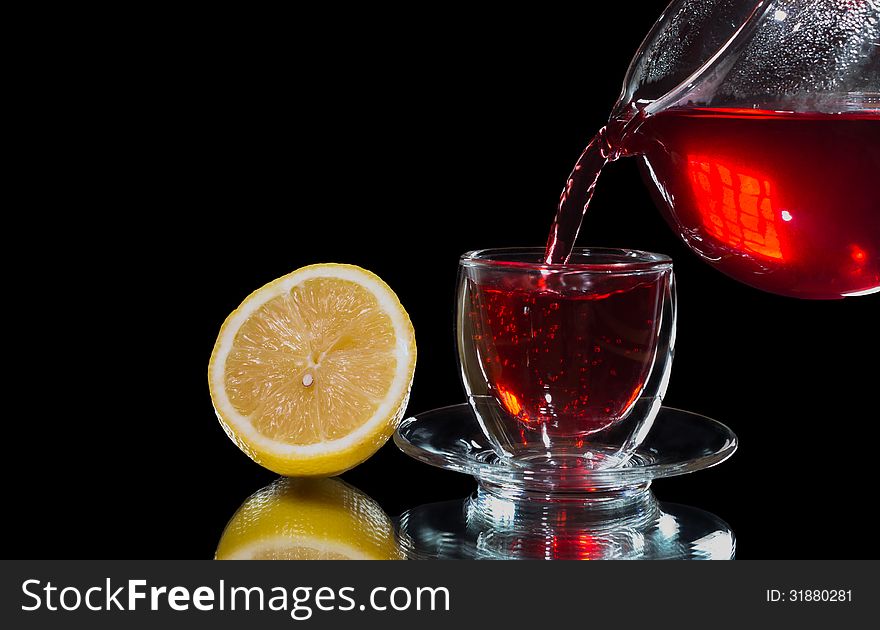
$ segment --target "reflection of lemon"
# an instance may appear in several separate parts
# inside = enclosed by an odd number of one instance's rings
[[[281,479],[248,498],[231,519],[223,533],[215,555],[216,559],[253,559],[257,560],[310,559],[400,559],[392,524],[380,507],[366,495],[338,479]]]
[[[352,265],[327,264],[304,267],[272,282],[248,296],[223,324],[209,363],[209,382],[212,400],[223,427],[232,440],[255,461],[279,474],[300,476],[335,475],[364,461],[389,439],[405,410],[415,368],[416,348],[412,323],[392,290],[377,275]]]

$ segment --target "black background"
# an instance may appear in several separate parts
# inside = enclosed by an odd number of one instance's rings
[[[33,178],[20,230],[6,234],[27,251],[8,268],[13,316],[6,367],[20,376],[8,384],[6,496],[7,557],[118,558],[210,558],[226,522],[244,499],[276,477],[244,456],[223,433],[213,414],[206,379],[208,357],[222,321],[251,290],[306,263],[355,263],[376,272],[396,291],[414,322],[420,354],[409,412],[463,401],[452,332],[457,256],[472,248],[543,244],[563,180],[588,139],[605,121],[631,56],[664,4],[653,0],[605,15],[594,8],[573,12],[457,11],[334,16],[331,21],[296,16],[277,25],[268,17],[219,28],[210,15],[154,38],[117,59],[116,48],[80,42],[75,59],[56,58],[46,79],[53,97],[39,107],[32,146],[19,162]],[[738,433],[742,446],[732,460],[714,469],[654,484],[659,499],[701,507],[726,519],[737,534],[739,558],[877,558],[869,539],[874,490],[880,302],[876,296],[827,302],[796,301],[741,286],[702,263],[678,241],[654,207],[634,163],[623,159],[604,174],[578,244],[631,247],[669,253],[676,263],[680,313],[677,352],[666,403],[721,419]],[[343,478],[377,500],[391,517],[424,503],[465,497],[474,480],[415,463],[389,445]]]

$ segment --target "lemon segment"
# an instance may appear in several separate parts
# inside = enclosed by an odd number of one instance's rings
[[[304,267],[270,283],[250,295],[224,322],[209,362],[209,382],[212,400],[220,422],[231,439],[256,462],[280,474],[298,476],[335,475],[358,464],[374,453],[390,437],[404,413],[414,373],[416,354],[415,335],[409,318],[393,291],[375,274],[353,265],[326,264]]]

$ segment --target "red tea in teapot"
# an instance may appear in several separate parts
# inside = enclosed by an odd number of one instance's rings
[[[650,182],[667,220],[688,245],[714,266],[737,280],[773,293],[808,298],[833,298],[880,288],[880,113],[809,114],[746,110],[672,109],[648,118],[636,134],[635,143],[645,142],[640,149],[644,174]]]
[[[880,291],[880,117],[879,111],[826,114],[734,109],[676,108],[633,120],[623,128],[603,130],[582,155],[564,191],[548,244],[547,261],[554,264],[566,260],[599,172],[607,161],[620,155],[639,156],[646,179],[668,222],[690,248],[712,265],[737,280],[766,291],[802,298],[825,299]]]

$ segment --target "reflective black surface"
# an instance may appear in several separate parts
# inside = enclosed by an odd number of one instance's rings
[[[472,248],[543,244],[562,183],[586,141],[603,122],[618,92],[626,65],[663,3],[651,1],[604,29],[597,9],[575,14],[453,16],[435,33],[422,28],[379,37],[383,27],[335,23],[325,45],[357,52],[336,63],[317,49],[293,52],[268,39],[232,50],[228,40],[198,46],[198,64],[191,49],[152,60],[150,72],[120,66],[111,76],[136,76],[138,88],[111,90],[105,74],[78,74],[62,119],[46,116],[61,128],[35,143],[33,199],[13,235],[25,251],[7,270],[7,368],[16,376],[8,384],[4,468],[6,557],[121,558],[211,558],[228,520],[249,496],[276,478],[246,458],[225,436],[213,414],[206,379],[208,358],[220,324],[251,290],[302,265],[328,261],[356,263],[378,273],[396,291],[415,324],[419,355],[410,413],[464,401],[451,328],[458,255]],[[860,542],[856,524],[870,519],[875,465],[871,457],[880,434],[875,393],[880,363],[880,296],[817,303],[786,299],[741,286],[702,263],[668,231],[632,162],[624,161],[607,168],[578,242],[662,252],[672,256],[678,281],[679,317],[677,348],[666,404],[707,415],[729,425],[741,440],[738,454],[720,467],[653,484],[657,499],[703,509],[725,520],[737,535],[737,558],[876,558],[877,550]],[[430,468],[407,457],[390,444],[342,478],[375,501],[390,518],[427,503],[462,500],[476,487],[471,477]]]
[[[729,560],[735,557],[736,546],[735,535],[726,523],[712,514],[687,506],[657,502],[648,490],[642,496],[630,500],[633,505],[609,511],[549,503],[541,505],[517,504],[484,496],[481,490],[474,495],[462,501],[450,501],[420,506],[404,513],[399,520],[398,531],[399,546],[407,559],[433,560],[516,559],[540,560]]]

